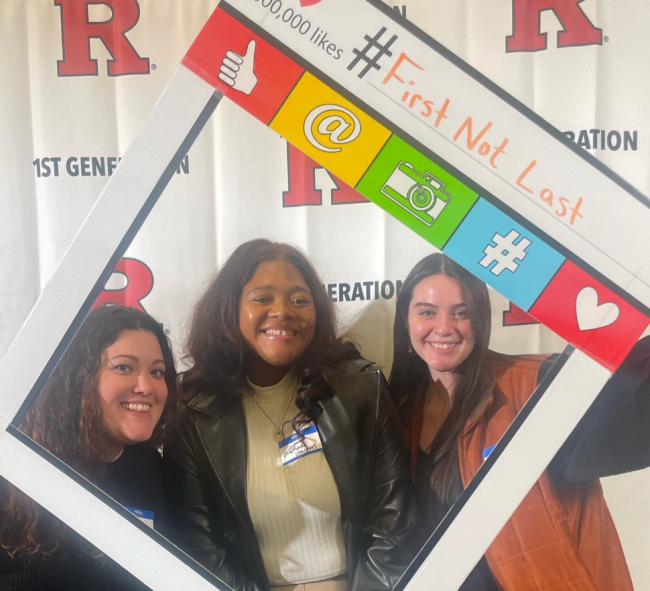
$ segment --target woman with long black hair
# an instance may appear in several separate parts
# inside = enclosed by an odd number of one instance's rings
[[[235,589],[311,589],[325,591],[378,591],[391,589],[411,560],[414,522],[408,454],[382,373],[361,357],[355,346],[338,338],[333,307],[311,263],[296,247],[255,239],[237,248],[215,277],[194,309],[188,345],[191,368],[181,376],[181,390],[185,405],[180,414],[175,435],[166,449],[164,474],[169,536],[203,565]]]

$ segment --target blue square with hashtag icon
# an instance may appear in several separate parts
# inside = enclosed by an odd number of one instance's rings
[[[530,231],[519,224],[485,199],[480,198],[445,246],[442,251],[527,312],[566,259]]]

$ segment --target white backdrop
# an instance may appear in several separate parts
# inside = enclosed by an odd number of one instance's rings
[[[4,354],[123,153],[170,78],[190,44],[218,2],[214,0],[108,0],[98,5],[86,0],[3,0],[0,6],[0,133],[0,357]],[[339,190],[333,178],[297,154],[291,158],[285,141],[234,105],[224,100],[127,252],[131,262],[108,282],[106,300],[132,303],[141,298],[141,306],[164,323],[180,355],[188,310],[208,278],[239,243],[259,236],[289,242],[304,248],[316,263],[331,294],[337,299],[342,321],[363,346],[364,354],[386,369],[390,364],[390,339],[396,287],[416,261],[433,248],[370,203],[354,203],[350,189]],[[650,127],[650,40],[645,30],[650,18],[650,7],[633,0],[461,0],[408,0],[390,3],[406,17],[576,141],[645,194],[650,194],[648,131]],[[619,530],[637,589],[650,589],[650,566],[645,558],[650,547],[650,475],[647,471],[605,481],[607,496]],[[493,298],[493,348],[510,353],[559,351],[564,342],[539,325],[512,326],[527,321],[507,312],[509,303],[499,296]],[[539,31],[547,34],[546,49],[532,51]],[[568,37],[557,39],[564,28]]]

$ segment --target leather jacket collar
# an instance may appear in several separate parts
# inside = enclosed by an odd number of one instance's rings
[[[232,506],[252,540],[256,539],[254,529],[247,504],[247,472],[248,446],[244,411],[240,393],[226,392],[219,396],[201,392],[188,403],[189,407],[206,415],[206,420],[196,423],[196,428],[212,467]],[[355,489],[355,482],[369,482],[370,474],[353,474],[350,468],[356,464],[354,456],[358,447],[354,442],[348,440],[350,435],[356,432],[343,400],[337,396],[320,402],[323,412],[315,423],[321,439],[325,455],[338,487],[344,519],[352,519],[357,524],[361,518],[358,514],[358,493]],[[347,373],[359,373],[373,364],[365,359],[349,361],[346,366]],[[214,443],[228,441],[227,447]]]
[[[323,445],[323,450],[337,485],[341,506],[350,589],[357,591],[390,591],[413,557],[416,524],[408,457],[396,412],[392,406],[383,376],[378,370],[362,371],[372,363],[360,359],[342,364],[325,376],[335,395],[319,402],[323,411],[315,422]],[[248,443],[244,408],[240,394],[223,390],[196,395],[179,414],[175,434],[166,447],[164,472],[169,480],[167,494],[170,535],[197,560],[234,588],[249,591],[268,590],[268,582],[257,538],[247,505],[247,475]]]

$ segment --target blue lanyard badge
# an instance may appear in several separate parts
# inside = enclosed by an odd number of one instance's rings
[[[154,512],[126,506],[125,507],[127,510],[148,526],[153,529],[154,527]]]
[[[281,454],[282,465],[286,466],[307,455],[323,451],[322,443],[318,432],[316,426],[312,424],[301,431],[304,437],[304,441],[301,441],[295,432],[291,435],[278,443]]]
[[[496,446],[498,444],[494,444],[484,449],[482,453],[483,453],[483,460],[485,461],[489,456]]]

